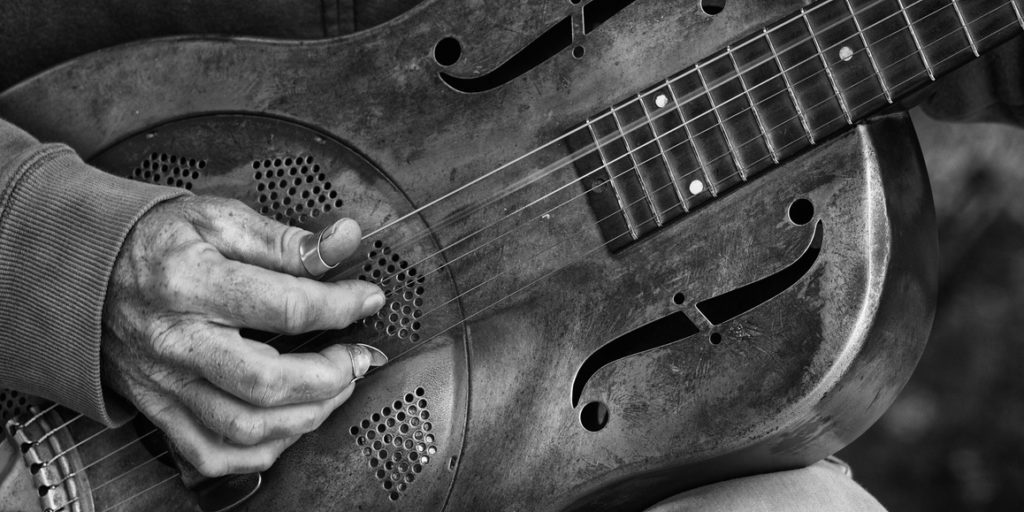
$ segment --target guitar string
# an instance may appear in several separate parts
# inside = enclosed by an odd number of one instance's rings
[[[441,333],[446,332],[452,328],[456,327],[457,325],[474,317],[485,310],[502,301],[509,297],[518,293],[523,289],[530,286],[536,282],[537,281],[534,281],[525,286],[509,295],[507,295],[501,299],[500,299],[493,304],[485,307],[480,310],[479,310],[471,315],[461,322],[459,322],[456,324],[446,328],[443,330],[439,332],[427,340],[423,340],[425,341],[421,343],[418,346],[429,341],[438,335],[443,334]],[[1001,9],[1005,7],[1005,4],[1004,4],[989,12],[980,16],[976,17],[972,22],[976,22]],[[994,37],[999,32],[1006,29],[1007,27],[1011,27],[1015,25],[1016,25],[1016,23],[1012,23],[999,29],[998,29],[997,33],[991,34],[980,39],[980,40],[984,40],[989,38],[990,37]],[[957,32],[950,32],[943,36],[937,40],[925,46],[926,47],[928,47],[949,36],[950,35],[952,35]],[[851,88],[867,80],[873,80],[876,78],[872,76],[873,77],[867,77],[856,83],[851,85],[850,88]],[[922,73],[919,73],[921,72],[917,73],[913,76],[906,80],[905,80],[899,84],[895,86],[898,87],[902,85],[908,81],[914,79],[919,75]],[[803,139],[798,139],[786,144],[782,149],[786,148],[791,145],[801,141]],[[761,135],[757,137],[748,141],[744,143],[741,147],[754,141],[759,140],[761,139]],[[792,117],[783,122],[782,124],[778,125],[777,125],[771,129],[767,130],[770,132],[772,129],[777,128],[783,124],[796,118]],[[907,59],[907,58],[911,58],[915,56],[917,54],[912,54],[905,57],[894,63],[895,64]],[[945,61],[951,58],[956,57],[957,53],[955,53],[951,56],[943,59],[938,63],[946,62]],[[811,110],[824,103],[824,102],[819,102],[819,103],[807,109],[807,110]],[[767,157],[766,155],[751,165],[755,165],[759,163]],[[413,349],[411,349],[404,352],[403,352],[394,358],[391,359],[396,359],[401,356]],[[738,173],[733,173],[722,180],[722,181],[736,175]],[[681,205],[681,203],[679,204],[673,205],[668,208],[670,210],[675,207]],[[879,97],[879,95],[877,95],[870,99],[869,100],[869,101],[873,101]],[[656,219],[653,218],[643,222],[640,224],[644,224]],[[625,232],[616,237],[617,238],[618,238],[630,233],[626,232]],[[610,240],[596,249],[599,249],[611,242]],[[909,30],[906,28],[904,28],[899,30],[898,29],[897,33],[902,32],[900,31]],[[154,430],[143,435],[149,435],[155,432],[155,430]],[[716,159],[724,157],[730,155],[722,155],[716,158]],[[827,101],[826,99],[825,102],[829,101],[833,100],[830,97]],[[126,446],[116,450],[115,451],[115,452],[120,450],[121,449],[125,448]],[[844,41],[849,38],[855,36],[850,36],[843,40]],[[98,461],[94,461],[91,465],[96,463],[100,461]],[[833,121],[841,119],[842,118],[836,118],[838,119],[833,119]],[[546,275],[539,278],[542,279],[548,275]],[[862,106],[863,106],[863,104],[858,106],[854,108],[856,108]],[[634,169],[630,169],[630,170],[625,172],[630,172]],[[673,185],[671,184],[667,185],[665,186],[667,187]],[[887,69],[892,66],[888,66],[884,69]],[[922,21],[924,18],[920,19],[922,20],[918,20],[918,22]],[[691,174],[693,174],[693,172],[687,174],[687,176]],[[559,269],[556,269],[551,272],[557,271]],[[819,74],[822,72],[818,72],[815,74]],[[645,163],[650,160],[649,158],[646,162],[642,162]],[[111,452],[110,454],[111,456],[114,452]],[[97,487],[97,489],[102,486],[102,485]],[[699,172],[700,169],[695,170]],[[150,462],[148,461],[144,463],[143,464]],[[465,292],[464,294],[459,295],[461,296],[465,294]],[[482,284],[480,285],[484,284],[486,283],[480,283]],[[435,311],[437,309],[439,308],[435,308]],[[665,188],[666,187],[661,187],[661,188]],[[434,310],[431,310],[431,312],[434,311]],[[891,34],[889,35],[893,35],[895,34]],[[858,50],[858,52],[860,51],[862,50]],[[661,212],[659,213],[663,213],[665,212]],[[468,291],[466,293],[470,293]],[[891,17],[892,15],[888,16]],[[760,104],[760,101],[759,103],[756,104]],[[66,423],[70,423],[70,420],[69,422]]]
[[[424,343],[468,320],[508,298],[530,287],[534,284],[548,277],[552,274],[561,269],[554,269],[491,304],[480,309],[466,317],[463,321],[457,323],[436,334],[422,343]],[[105,508],[100,512],[107,512],[115,509],[123,504],[175,479],[178,474],[169,477],[127,498],[116,503],[115,505]],[[584,257],[603,248],[614,240],[613,239],[592,249],[580,257]],[[917,72],[909,78],[895,85],[897,87],[901,86],[909,81],[915,79],[923,73]],[[390,360],[395,361],[399,359],[416,348],[415,347],[398,354]],[[935,63],[935,65],[940,65],[948,60],[957,56],[959,51],[950,56],[942,59]],[[998,29],[996,33],[1015,26],[1019,23],[1015,21]],[[876,94],[867,101],[870,102],[884,96],[884,94]],[[978,39],[979,42],[983,41],[996,34],[991,34]],[[829,122],[845,119],[845,116],[838,116]],[[896,62],[912,58],[917,56],[912,54]],[[800,140],[796,140],[789,143],[784,147],[797,143]],[[953,34],[955,32],[950,32],[940,38],[941,39]],[[626,231],[617,236],[619,237],[624,236],[630,232]],[[372,368],[368,373],[368,375],[376,371]],[[654,219],[647,219],[644,223],[652,221]],[[138,468],[134,468],[128,471],[133,471]],[[924,70],[925,75],[928,70]],[[977,19],[988,15],[986,14]],[[865,102],[857,107],[867,103]]]
[[[425,262],[442,255],[456,246],[541,202],[566,188],[571,186],[623,159],[634,159],[637,152],[652,144],[658,144],[664,138],[685,127],[681,124],[664,133],[658,135],[634,148],[627,148],[626,152],[593,169],[566,183],[510,213],[472,232],[426,256],[415,262],[408,265],[415,273],[415,268]],[[464,257],[470,255],[488,245],[522,228],[528,226],[530,222],[538,218],[534,218],[503,233],[497,237],[489,239],[480,245],[437,267],[422,275],[416,276],[411,273],[409,282],[396,284],[393,288],[388,289],[384,296],[389,299],[395,293],[414,286],[430,275],[444,269]],[[769,100],[781,94],[786,94],[789,89],[783,89],[772,94],[761,100],[751,104],[747,107],[699,132],[693,134],[673,146],[660,151],[665,153],[689,143],[696,145],[694,139],[711,131],[719,130],[724,126],[725,122],[753,111],[754,107],[764,104]],[[762,82],[746,90],[753,90],[771,81],[779,78],[782,74],[810,61],[819,59],[819,55],[812,55]],[[739,145],[736,149],[745,147],[751,143],[765,139],[776,129],[793,120],[799,120],[799,116],[785,119],[783,123],[767,129],[764,136],[760,135]],[[638,167],[662,157],[661,153],[655,155],[640,162],[636,162],[634,167],[630,167],[618,174],[611,175],[611,180],[633,172]],[[711,179],[707,181],[714,187],[738,175],[742,176],[742,172],[747,170],[738,165],[739,173],[731,173],[718,180]],[[642,128],[650,125],[644,123],[644,119],[640,118],[634,123],[629,124],[624,127],[623,138],[634,131],[631,127],[636,126]],[[678,111],[671,107],[675,106],[677,110],[679,105],[667,105],[656,115],[652,119]],[[794,83],[794,87],[812,78],[820,78],[823,70],[812,74]],[[857,39],[859,34],[854,34],[825,49],[828,50],[833,49],[841,45],[850,39]],[[603,181],[599,184],[585,190],[578,196],[571,198],[561,205],[566,204],[570,201],[586,194],[603,185]],[[746,92],[733,97],[719,104],[719,108],[735,100],[745,98]],[[867,30],[880,23],[900,14],[896,12],[863,29]],[[697,168],[683,175],[684,181],[696,174],[700,174],[701,168]],[[705,163],[711,163],[733,155],[731,154],[720,155]],[[359,267],[355,265],[335,275],[350,273]],[[901,32],[895,32],[875,41],[876,44]],[[694,117],[693,120],[712,114],[714,111],[707,111]],[[266,342],[271,343],[278,340],[282,336],[274,336]],[[649,196],[654,192],[668,187],[661,187],[646,194]],[[404,242],[391,249],[395,252]],[[866,50],[857,50],[850,56],[860,53]],[[560,160],[556,165],[560,167],[565,163]],[[613,134],[607,137],[613,139],[619,137]],[[925,20],[928,16],[918,19],[918,23]],[[811,110],[819,105],[816,105],[804,110]],[[752,164],[757,165],[763,158]],[[598,143],[599,147],[607,144]],[[678,182],[671,185],[678,187]],[[416,241],[423,236],[415,237]],[[639,96],[642,102],[642,95],[638,95]],[[550,213],[550,210],[544,214]]]
[[[509,294],[503,296],[494,302],[481,308],[464,319],[453,324],[436,333],[432,336],[420,342],[415,346],[407,349],[390,358],[389,362],[396,361],[442,334],[468,321],[477,315],[491,308],[514,295],[538,282],[542,279],[545,279],[554,273],[565,267],[563,266],[552,270]],[[578,258],[582,258],[613,243],[616,239],[630,234],[629,231],[625,231],[614,238],[585,253],[581,254]],[[980,42],[995,36],[1001,31],[1018,26],[1018,22],[1014,21],[997,29],[995,33],[979,38],[976,42]],[[912,76],[896,85],[896,87],[902,86],[909,81],[917,78],[923,74],[927,74],[926,69],[916,73]],[[871,101],[884,97],[884,94],[877,94],[865,101],[855,107],[856,108],[864,105]],[[959,50],[952,55],[942,59],[932,65],[941,64],[952,58],[956,58],[960,52]],[[829,123],[845,119],[844,115],[830,119]],[[896,63],[907,59],[916,57],[915,53],[896,61]],[[940,38],[935,42],[951,35],[955,35],[958,32],[950,32]],[[800,142],[798,139],[789,143],[785,147]],[[643,224],[656,220],[652,218],[640,223]],[[993,12],[989,12],[981,16],[975,19],[980,19]],[[467,290],[455,298],[460,297],[471,291]],[[373,373],[377,369],[371,369],[366,375]],[[817,106],[832,99],[822,101]],[[668,210],[677,206],[677,204],[669,207]],[[316,334],[319,336],[325,333],[325,331]],[[760,160],[771,157],[767,155]],[[425,313],[423,319],[428,315]],[[969,50],[968,47],[963,50]]]
[[[105,508],[101,512],[107,512],[115,509],[142,495],[147,493],[171,481],[175,480],[180,475],[174,474],[142,490],[119,501],[112,505]]]
[[[578,158],[615,141],[620,136],[613,133],[599,138],[592,144],[588,144],[500,190],[486,200],[452,217],[447,218],[431,229],[425,230],[403,240],[392,249],[397,250],[411,245],[417,241],[430,236],[439,229],[468,218],[480,210],[525,188],[575,162]],[[802,45],[812,41],[815,36],[808,31],[811,36],[797,41],[779,51],[773,51],[771,56],[745,66],[738,66],[718,79],[711,82],[704,93],[699,91],[678,100],[674,98],[664,107],[664,111],[658,113],[651,117],[651,122],[665,115],[671,115],[673,110],[697,100],[711,97],[711,93],[735,80],[740,79],[742,74],[768,63],[774,63],[776,56],[781,56]],[[607,111],[538,148],[500,167],[495,170],[505,169],[542,149],[551,146],[554,142],[564,143],[568,137],[582,130],[588,129],[589,125],[613,114],[617,107],[613,107]],[[735,53],[735,51],[762,38],[799,18],[798,16],[767,30],[764,34],[744,41],[734,47],[728,47],[726,52],[715,56],[702,65],[706,66]],[[854,11],[849,19],[843,19],[826,26],[817,32],[818,37],[853,20],[853,16],[864,13],[880,5],[887,5],[887,0],[878,0]],[[696,72],[696,68],[687,70],[675,78],[670,78],[665,81],[627,101],[627,105],[639,100],[642,105],[644,96],[649,96],[663,87],[671,88],[672,84]],[[753,91],[781,77],[786,73],[808,62],[819,59],[819,55],[813,55],[784,69],[752,87],[745,87],[745,91]],[[427,204],[364,236],[362,241],[367,241],[383,231],[398,224],[411,215],[429,208],[433,204]],[[825,49],[830,50],[884,22],[901,15],[899,10],[861,29],[856,33]],[[646,126],[643,117],[622,127],[622,137]],[[355,264],[340,271],[331,273],[335,276],[355,272],[360,264]],[[747,93],[741,93],[721,102],[718,107],[724,106],[738,99],[743,99]],[[695,115],[691,122],[715,113],[715,107]],[[678,127],[632,150],[634,152],[658,140],[682,126]],[[474,181],[446,195],[451,195],[475,184]],[[929,16],[947,8],[943,7],[919,19],[918,24]],[[778,94],[786,92],[781,90],[754,105],[758,105]],[[624,154],[607,163],[611,164],[630,155]],[[828,1],[815,5],[809,12],[833,1]],[[909,8],[925,0],[918,0],[906,7]],[[728,119],[744,113],[749,109],[744,109]],[[716,127],[712,127],[694,135],[700,135]],[[879,39],[876,44],[889,37],[894,33]],[[804,78],[799,83],[816,76],[816,74]],[[519,211],[513,211],[504,218],[515,215]],[[430,202],[437,204],[443,197]]]
[[[364,239],[368,239],[393,226],[451,197],[505,169],[537,153],[541,150],[555,145],[564,141],[565,137],[587,128],[583,125],[572,129],[568,132],[560,135],[516,158],[449,192],[380,227],[365,236]],[[798,19],[799,15],[793,15],[783,22],[778,22],[777,26],[767,30],[766,35]],[[820,4],[809,8],[810,12],[831,3],[836,0],[823,0]],[[741,48],[756,41],[756,37],[749,40],[743,41],[735,47]],[[675,79],[680,79],[692,74],[695,70],[687,70]],[[712,56],[708,63],[714,62],[723,57],[722,55]],[[599,115],[595,120],[601,119],[610,114],[606,112]],[[757,65],[770,62],[769,59]],[[871,4],[873,6],[884,0]],[[694,99],[700,94],[686,101]],[[799,45],[808,40],[803,40]],[[655,90],[660,87],[660,85],[653,89]],[[918,3],[925,0],[918,0]]]
[[[97,492],[108,485],[125,477],[132,472],[155,461],[156,461],[162,457],[169,455],[170,451],[169,450],[165,450],[160,453],[152,456],[139,463],[129,471],[122,472],[116,476],[105,481],[101,484],[91,487],[92,492]]]
[[[829,47],[828,49],[832,49],[842,44],[849,39],[858,37],[858,34],[863,32],[895,16],[900,15],[900,10],[889,15],[870,25],[859,30],[857,34],[850,35]],[[755,88],[779,77],[783,73],[791,70],[811,60],[819,58],[817,55],[814,55],[788,68],[782,70],[779,74],[775,75],[767,80],[762,82],[754,87]],[[787,91],[779,91],[759,102],[752,104],[750,108],[745,109],[727,119],[728,120],[739,115],[752,110],[753,107],[759,105],[763,103],[767,100],[779,94],[786,92]],[[811,39],[809,37],[801,42],[792,45],[788,47],[781,52],[777,52],[780,55],[784,54],[799,45],[807,42]],[[880,4],[882,0],[878,1],[880,2],[875,2],[869,5],[864,7],[860,10],[855,12],[859,14],[865,12],[870,9]],[[440,270],[455,262],[452,261],[438,267],[420,278],[425,278],[431,274]],[[874,42],[877,44],[891,36],[896,35],[909,28],[903,28]],[[823,30],[819,31],[819,35],[823,33],[827,30],[834,28],[843,23],[849,22],[851,20],[844,20],[830,26]],[[773,127],[767,130],[769,133],[775,129],[780,127],[786,123],[790,121],[795,119],[795,117],[792,117],[785,120],[780,124]],[[929,17],[933,14],[935,14],[945,8],[945,6],[923,17],[916,22],[919,23],[923,21]],[[741,148],[752,142],[755,142],[761,139],[761,135],[740,145]],[[723,179],[717,182],[711,182],[716,185],[736,175],[736,173],[734,173],[724,177]],[[825,70],[819,71],[805,78],[798,83],[803,81],[817,76],[821,74]],[[518,226],[512,230],[506,232],[499,236],[499,238],[506,236],[513,231],[527,224],[523,224]],[[719,128],[719,125],[714,125],[709,128],[695,135],[699,135],[711,130]],[[692,170],[684,176],[687,177],[700,172],[700,168]],[[658,155],[655,156],[637,164],[638,166],[658,158]],[[479,249],[479,248],[469,251],[455,259],[459,259],[472,253]],[[618,175],[613,176],[613,178],[633,171],[636,168],[630,168],[623,172]],[[689,141],[689,139],[684,139],[683,141],[669,149],[673,149],[674,148],[682,145]],[[441,253],[437,253],[437,254],[426,257],[415,264],[418,264],[431,258]],[[710,161],[707,163],[711,163],[729,155],[726,155],[721,155]],[[742,96],[736,96],[722,103],[723,105],[738,98],[743,97]],[[311,339],[301,345],[292,350],[297,350],[312,341],[312,337]],[[821,104],[821,101],[819,103],[805,110],[812,110]],[[391,290],[396,292],[405,286],[398,286]],[[280,338],[280,336],[276,336],[267,341],[269,343],[275,341],[275,339]],[[562,206],[575,199],[575,197],[562,204],[555,207],[556,208]],[[709,111],[704,114],[698,115],[695,119],[711,113],[711,111]],[[985,16],[987,16],[987,14],[977,18],[972,21],[976,22]],[[752,164],[753,166],[761,162],[764,158],[762,158]],[[624,154],[616,159],[620,159],[630,155]],[[915,2],[914,4],[910,4],[907,8],[911,7],[917,3],[924,0],[919,0],[919,2]],[[521,212],[530,205],[528,205],[518,210]],[[664,134],[658,137],[663,137],[669,133],[671,133],[671,131]],[[674,127],[672,131],[678,130],[679,127]],[[635,151],[641,148],[638,147],[630,151]],[[854,53],[858,53],[865,50],[858,50]],[[649,141],[644,145],[648,144],[654,141]],[[591,189],[584,192],[584,194],[588,192],[593,189]],[[495,224],[500,221],[505,219],[499,219]],[[575,181],[570,183],[566,186],[573,184]],[[493,239],[487,242],[488,243],[493,242]],[[448,246],[451,247],[456,244],[452,244]],[[750,68],[755,67],[760,64],[755,65]],[[554,209],[549,210],[548,213],[554,210]],[[474,289],[479,287],[480,285],[474,287]],[[929,44],[928,46],[935,43],[935,42]],[[787,147],[792,144],[791,142]],[[862,83],[865,80],[861,80]],[[487,283],[481,283],[482,285]],[[605,219],[601,219],[602,221]],[[483,229],[487,229],[486,227]]]
[[[398,292],[413,287],[427,277],[455,263],[460,259],[471,254],[496,241],[518,230],[527,226],[532,222],[545,217],[557,209],[585,195],[597,187],[585,190],[582,194],[569,198],[562,203],[540,214],[521,224],[510,229],[494,238],[489,239],[477,247],[462,254],[427,272],[405,283],[398,283],[393,288],[389,288],[386,297],[391,295],[392,292]],[[656,154],[651,157],[643,161],[637,163],[635,167],[631,167],[618,174],[610,176],[613,179],[638,170],[637,168],[649,162],[660,159],[662,155]],[[487,282],[487,281],[480,283],[465,291],[451,300],[423,314],[416,320],[421,320],[437,309],[444,306],[453,300],[465,295]],[[785,119],[780,123],[767,129],[766,132],[770,133],[790,122],[798,119],[799,114]],[[716,186],[742,174],[738,173],[730,173],[719,180],[710,182]],[[685,181],[691,177],[701,173],[702,168],[700,167],[691,170],[682,176]],[[715,162],[722,159],[731,157],[735,151],[717,156],[705,163],[705,165]],[[742,148],[752,143],[761,141],[763,137],[759,135],[742,143],[736,149]],[[874,76],[868,76],[851,85],[847,89],[851,89],[865,82],[877,80]],[[669,183],[665,185],[649,192],[645,195],[651,196],[655,193],[675,186],[675,183]],[[432,255],[424,258],[409,266],[412,267],[440,254],[455,244],[450,244],[447,248]],[[826,103],[833,101],[831,97],[815,104],[804,110],[810,111]],[[619,212],[615,212],[597,220],[596,224],[600,225],[604,221],[613,217],[619,214]],[[883,69],[888,69],[903,61],[916,56],[912,54],[902,58]],[[951,35],[956,35],[958,32],[951,32],[941,37],[932,43],[924,47],[926,48],[942,40]],[[766,155],[751,163],[750,167],[758,165],[767,158],[773,155]],[[633,205],[646,200],[646,198],[642,198],[619,208],[624,210]],[[803,140],[805,138],[801,137],[785,145],[783,149]],[[691,140],[687,139],[682,142],[662,152],[663,153],[680,146]],[[973,21],[977,22],[993,12],[992,11],[978,17]],[[313,340],[311,339],[294,349],[296,351]],[[669,207],[670,210],[678,206],[686,206],[682,202]],[[484,228],[482,229],[487,229],[497,223],[505,219],[504,218]],[[575,183],[575,181],[558,189],[555,192]],[[548,247],[544,251],[550,250],[559,245],[559,243],[554,246]],[[752,109],[746,109],[735,115],[750,111]],[[718,128],[717,124],[705,131]],[[268,342],[274,342],[278,337],[269,339]],[[492,277],[489,281],[501,276],[501,274]],[[906,81],[897,84],[897,87],[902,86]],[[821,75],[817,74],[806,78],[812,78]],[[868,101],[872,101],[880,96],[876,95],[875,97]],[[780,91],[774,94],[780,94],[786,91]],[[598,171],[605,167],[603,166],[595,170]],[[853,108],[858,108],[864,105],[858,105]],[[527,207],[524,207],[519,210],[521,211]],[[916,76],[909,78],[912,79],[916,78]],[[922,21],[926,18],[924,18],[918,21]],[[754,104],[763,103],[763,101]],[[656,215],[654,221],[657,221]],[[834,119],[828,123],[835,121]],[[699,197],[695,195],[691,197]],[[889,34],[891,36],[896,34]],[[961,51],[966,51],[966,47],[965,49]]]

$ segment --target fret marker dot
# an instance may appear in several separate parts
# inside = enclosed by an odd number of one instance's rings
[[[694,180],[689,183],[688,188],[692,195],[697,195],[703,192],[704,188],[704,183],[700,180]]]
[[[846,62],[850,61],[853,57],[854,51],[848,46],[843,46],[839,51],[839,56],[842,61]]]
[[[655,103],[658,108],[664,108],[668,103],[668,99],[666,95],[664,94],[659,94],[655,99]]]

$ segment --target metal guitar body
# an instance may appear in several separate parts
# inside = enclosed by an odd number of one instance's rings
[[[310,43],[184,38],[124,46],[79,58],[0,94],[0,115],[45,140],[68,142],[93,164],[118,175],[239,199],[267,215],[315,230],[344,215],[357,219],[367,234],[382,227],[336,278],[363,278],[400,290],[379,315],[342,332],[319,336],[316,342],[364,341],[383,349],[394,361],[361,382],[350,401],[282,456],[243,510],[638,510],[685,489],[737,476],[807,465],[850,443],[883,413],[911,374],[930,328],[935,287],[935,230],[929,189],[910,123],[900,114],[869,120],[765,172],[624,247],[612,248],[599,227],[602,217],[572,165],[538,175],[544,164],[572,154],[563,144],[530,153],[601,110],[804,4],[794,1],[735,0],[717,17],[703,13],[697,1],[647,0],[626,3],[588,31],[580,6],[569,2],[473,2],[433,0],[380,27],[342,39]],[[195,495],[174,478],[175,467],[152,460],[153,448],[141,441],[76,476],[90,491],[78,510],[198,510]],[[129,425],[80,445],[72,465],[87,465],[146,433],[145,426]],[[567,18],[571,39],[541,39],[552,51],[524,50]],[[69,427],[71,439],[84,439],[99,429],[85,420]]]

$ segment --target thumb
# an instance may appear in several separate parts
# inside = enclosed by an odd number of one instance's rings
[[[357,249],[361,239],[361,229],[354,220],[346,218],[337,220],[319,233],[313,233],[301,228],[285,225],[260,215],[247,207],[243,206],[212,223],[217,228],[203,231],[203,237],[220,251],[226,258],[301,277],[317,277],[330,268],[334,267]]]

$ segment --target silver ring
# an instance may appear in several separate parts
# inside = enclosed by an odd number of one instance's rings
[[[320,250],[320,242],[322,241],[324,233],[329,227],[318,232],[315,236],[311,234],[305,236],[300,243],[299,251],[301,260],[304,268],[311,276],[317,277],[338,266],[338,262],[333,265],[327,264],[322,257]]]

